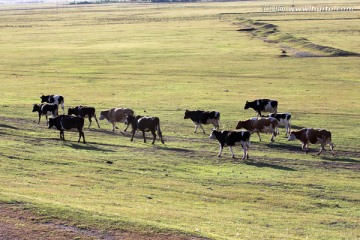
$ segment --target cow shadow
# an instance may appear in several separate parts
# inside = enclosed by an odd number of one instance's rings
[[[297,171],[296,169],[288,167],[272,164],[270,164],[262,162],[257,162],[246,160],[245,159],[244,164],[261,168],[265,167],[268,168],[272,168],[277,170],[290,171]]]
[[[348,157],[340,157],[336,156],[338,155],[335,151],[335,156],[330,156],[320,155],[321,159],[328,161],[335,162],[352,163],[358,163],[359,165],[360,161],[360,160],[358,160]],[[326,154],[326,152],[321,153],[324,154]],[[327,153],[330,154],[332,153]]]
[[[279,150],[284,150],[292,152],[300,151],[302,152],[306,152],[302,149],[301,145],[295,145],[279,143],[268,143],[264,144],[270,149]]]
[[[80,143],[76,142],[71,142],[67,141],[63,144],[74,149],[79,150],[99,151],[104,152],[116,152],[113,150],[109,149],[101,148],[97,146],[93,145],[93,143],[88,142],[85,144],[81,142]]]
[[[292,125],[291,124],[291,129],[294,129],[299,130],[305,128],[304,126]]]
[[[18,128],[10,125],[4,124],[0,124],[0,127],[5,128],[11,129],[15,129],[16,130],[20,128]]]
[[[190,153],[192,153],[196,151],[184,148],[169,147],[165,145],[158,145],[153,147],[159,149],[167,151],[179,152]]]

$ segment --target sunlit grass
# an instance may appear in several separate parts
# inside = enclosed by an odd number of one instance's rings
[[[177,231],[219,239],[289,238],[336,239],[354,239],[359,237],[359,176],[357,172],[359,163],[360,107],[358,58],[279,58],[280,49],[238,30],[239,26],[234,23],[247,12],[258,12],[264,2],[139,5],[127,4],[62,8],[57,15],[52,8],[36,9],[32,11],[12,10],[0,15],[1,39],[0,79],[1,83],[0,114],[0,180],[0,198],[4,201],[21,201],[45,216],[61,218],[78,225],[103,229],[118,229],[149,232]],[[227,147],[220,159],[216,157],[219,149],[217,142],[207,139],[212,126],[205,126],[206,135],[193,133],[194,127],[192,121],[183,119],[184,109],[219,110],[226,129],[233,129],[238,120],[254,117],[255,111],[243,109],[245,102],[258,98],[270,98],[279,100],[279,111],[292,112],[294,128],[309,127],[327,128],[332,132],[337,154],[334,158],[327,151],[321,156],[316,156],[319,145],[312,145],[309,155],[303,153],[299,142],[287,142],[282,129],[274,144],[269,143],[270,135],[262,135],[263,143],[254,135],[251,139],[250,159],[246,161],[232,160]],[[96,107],[97,112],[112,107],[131,107],[137,114],[158,116],[166,143],[144,144],[139,132],[131,143],[129,133],[119,133],[125,127],[118,123],[119,129],[114,134],[109,123],[100,120],[101,129],[85,129],[86,145],[77,142],[77,133],[65,132],[66,142],[60,141],[58,130],[47,128],[44,117],[37,125],[37,114],[31,112],[33,103],[39,103],[41,94],[62,94],[65,98],[65,106],[88,105]],[[333,27],[324,23],[323,32],[311,36],[310,40],[318,44],[328,41],[334,42],[331,46],[342,49],[344,44],[331,39]],[[300,38],[311,27],[305,22],[294,25],[279,23],[279,27]],[[241,157],[241,148],[236,146],[235,155]],[[291,16],[276,15],[273,19],[283,19]],[[352,37],[340,36],[353,44]],[[349,28],[356,29],[356,25],[347,23]],[[334,20],[339,26],[343,20]],[[239,13],[229,15],[220,13]]]

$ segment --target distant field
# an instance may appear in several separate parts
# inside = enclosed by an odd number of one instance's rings
[[[56,5],[0,6],[0,94],[0,202],[20,203],[49,220],[59,219],[84,229],[119,230],[156,234],[175,233],[218,239],[360,239],[360,180],[360,126],[360,84],[359,57],[280,57],[284,42],[275,44],[245,31],[236,31],[245,26],[239,23],[250,20],[277,25],[281,34],[290,34],[298,39],[305,38],[311,43],[360,54],[359,35],[360,1],[342,1],[335,4],[354,6],[355,12],[263,13],[262,8],[269,1],[248,1],[244,2],[171,4],[115,4],[70,6]],[[311,152],[307,155],[302,152],[300,142],[287,142],[282,127],[275,143],[270,143],[270,135],[263,135],[261,143],[255,134],[251,139],[250,160],[241,161],[242,149],[235,147],[236,160],[232,160],[228,148],[224,149],[222,158],[217,158],[218,143],[207,138],[212,126],[204,126],[207,135],[193,133],[194,127],[192,121],[183,119],[185,109],[219,110],[225,129],[234,129],[238,120],[256,116],[254,110],[244,110],[245,101],[259,98],[270,98],[279,100],[279,111],[293,113],[293,128],[312,127],[326,128],[332,132],[336,153],[333,158],[328,150],[321,156],[315,156],[320,146],[311,144]],[[37,114],[31,112],[33,103],[39,103],[41,94],[60,94],[64,96],[66,108],[81,105],[94,106],[98,112],[113,107],[129,107],[142,115],[159,116],[166,144],[144,144],[138,132],[134,142],[130,142],[130,132],[123,133],[123,124],[114,134],[109,123],[100,121],[101,128],[84,128],[87,144],[76,143],[77,133],[65,132],[66,142],[60,141],[58,131],[47,128],[44,117],[37,125]],[[303,51],[303,45],[292,44],[294,51]],[[312,5],[315,1],[302,1],[295,4]],[[332,3],[316,1],[319,5]],[[283,0],[273,4],[284,4]]]

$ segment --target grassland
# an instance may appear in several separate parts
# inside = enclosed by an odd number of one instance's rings
[[[107,231],[116,229],[148,233],[166,233],[173,232],[216,239],[360,239],[360,186],[359,182],[360,156],[359,136],[360,102],[359,57],[280,58],[281,50],[277,45],[265,42],[246,32],[238,32],[240,18],[275,24],[281,32],[288,33],[298,38],[304,37],[313,43],[359,53],[359,11],[354,11],[341,18],[335,13],[261,13],[264,1],[229,3],[175,4],[126,4],[54,7],[49,5],[24,9],[20,7],[2,7],[0,18],[0,85],[0,201],[11,203],[19,203],[48,219],[60,219],[79,227]],[[328,151],[322,156],[315,155],[318,146],[311,146],[312,151],[307,156],[302,152],[299,142],[287,142],[282,133],[272,145],[269,136],[264,135],[262,143],[253,135],[249,161],[232,160],[226,148],[221,159],[217,158],[218,145],[204,134],[193,134],[193,124],[183,119],[184,109],[212,109],[220,111],[226,129],[233,129],[238,120],[253,117],[256,112],[243,110],[245,101],[258,98],[270,98],[279,100],[279,111],[292,112],[294,128],[309,127],[322,127],[332,131],[337,156],[332,157]],[[66,107],[85,105],[95,106],[98,111],[112,107],[130,107],[138,113],[160,117],[165,144],[144,144],[139,136],[131,143],[129,133],[113,132],[109,123],[100,122],[101,128],[85,129],[86,144],[77,143],[77,133],[65,132],[65,142],[59,140],[58,131],[47,129],[44,119],[38,126],[36,114],[31,112],[33,103],[39,103],[41,94],[63,94]],[[360,1],[336,3],[351,4],[358,8]],[[314,31],[314,24],[320,24],[321,31]],[[241,156],[241,149],[236,147],[235,154]],[[304,1],[300,4],[313,4],[313,1]],[[206,126],[207,134],[212,127]]]

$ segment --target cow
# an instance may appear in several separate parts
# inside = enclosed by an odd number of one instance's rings
[[[95,119],[99,129],[100,127],[100,126],[97,118],[95,113],[95,109],[94,107],[82,106],[76,106],[78,107],[70,108],[68,110],[68,115],[73,115],[84,118],[87,117],[88,117],[89,121],[89,125],[88,127],[89,129],[92,123],[92,122],[91,118],[93,117]]]
[[[33,104],[33,108],[32,112],[38,112],[39,119],[38,122],[39,125],[41,117],[43,115],[45,115],[47,123],[48,125],[48,116],[50,116],[50,115],[54,117],[58,116],[58,105],[56,104],[44,103],[46,104]]]
[[[115,124],[118,122],[124,123],[128,115],[134,115],[134,111],[128,108],[111,108],[111,109],[103,111],[100,112],[99,120],[101,120],[105,119],[113,125],[113,130],[111,131],[115,131],[115,128],[117,128]],[[125,133],[129,125],[129,124],[128,123],[124,131]]]
[[[334,154],[334,145],[331,141],[331,132],[325,129],[303,128],[303,129],[295,131],[291,131],[290,135],[289,136],[288,141],[292,141],[296,139],[298,139],[302,144],[302,150],[305,150],[307,155],[308,151],[308,147],[309,143],[314,144],[321,144],[321,148],[317,155],[320,155],[323,150],[324,150],[326,145],[329,145],[333,156]]]
[[[146,143],[145,132],[151,132],[153,136],[153,140],[152,144],[154,144],[156,137],[156,132],[155,134],[156,130],[158,134],[163,145],[164,141],[162,137],[162,133],[160,129],[160,121],[158,117],[147,117],[128,115],[127,118],[126,122],[128,122],[132,127],[132,136],[130,141],[133,141],[134,135],[136,131],[136,130],[140,130],[143,134],[144,143]]]
[[[271,141],[274,142],[277,134],[277,129],[278,123],[279,123],[277,119],[271,117],[269,118],[253,118],[243,121],[239,121],[235,129],[239,129],[243,128],[250,131],[251,133],[256,132],[258,136],[260,141],[261,141],[260,132],[265,133],[270,133],[272,134]]]
[[[289,113],[272,113],[265,117],[271,117],[275,118],[279,121],[279,125],[284,125],[286,130],[285,136],[287,136],[289,135],[291,130],[290,131],[291,125],[291,120],[290,122],[292,115]],[[279,135],[279,132],[277,132],[277,135]]]
[[[64,135],[64,131],[67,130],[73,129],[73,128],[77,129],[79,133],[79,137],[78,141],[79,143],[82,136],[83,140],[83,143],[87,143],[85,141],[84,132],[82,131],[84,124],[84,118],[75,116],[64,115],[60,115],[60,116],[54,118],[50,118],[49,121],[49,129],[53,127],[54,125],[60,132],[60,137],[64,142],[65,140]]]
[[[220,147],[220,151],[219,152],[218,157],[221,157],[222,151],[224,146],[228,146],[232,154],[232,158],[235,158],[232,148],[236,143],[240,142],[241,145],[244,151],[242,159],[243,160],[244,160],[246,156],[247,160],[249,158],[248,151],[249,153],[250,142],[250,138],[251,134],[250,131],[239,131],[241,132],[235,131],[223,131],[213,130],[210,136],[208,137],[211,139],[217,139],[219,143]]]
[[[266,99],[257,99],[259,100],[251,101],[252,102],[247,101],[244,107],[245,110],[251,108],[252,108],[258,113],[257,117],[262,117],[261,112],[264,112],[277,113],[278,101],[274,100]]]
[[[39,98],[41,98],[41,103],[47,102],[48,103],[53,103],[58,105],[62,104],[61,105],[63,112],[65,112],[64,107],[64,100],[63,96],[59,95],[43,95]]]
[[[197,110],[193,111],[187,110],[185,112],[184,119],[191,119],[195,125],[195,129],[194,133],[198,132],[197,131],[197,128],[200,126],[203,131],[204,135],[205,133],[204,129],[202,125],[203,124],[213,124],[215,128],[215,129],[219,129],[220,117],[220,112],[214,111],[207,111]]]

